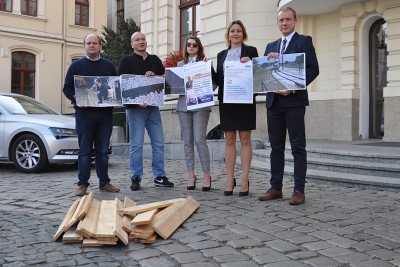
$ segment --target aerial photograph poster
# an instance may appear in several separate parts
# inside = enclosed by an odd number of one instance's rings
[[[211,61],[204,62],[200,61],[191,64],[187,64],[183,66],[185,93],[186,104],[188,110],[192,110],[205,107],[211,106],[215,105],[214,100],[213,86],[211,74]]]
[[[266,56],[262,57],[257,57],[252,59],[253,65],[253,92],[258,94],[263,93],[274,92],[278,90],[306,90],[305,77],[305,53],[295,53],[293,54],[283,54],[276,58],[270,58]]]
[[[164,85],[165,81],[163,77],[157,76],[150,76],[127,74],[122,74],[120,77],[120,83],[122,94],[122,105],[131,104],[145,104],[153,106],[164,106]]]
[[[118,107],[122,106],[122,103],[120,85],[119,76],[84,76],[74,75],[74,82],[76,101],[76,105],[80,107]]]

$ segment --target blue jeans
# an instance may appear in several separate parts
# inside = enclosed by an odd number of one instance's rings
[[[111,108],[105,110],[101,108],[97,110],[93,108],[81,109],[77,108],[76,111],[76,130],[78,134],[79,149],[78,162],[78,178],[79,180],[78,185],[83,185],[90,186],[88,181],[90,177],[91,167],[91,158],[93,145],[95,149],[95,162],[96,172],[99,179],[99,187],[102,187],[110,182],[108,174],[108,157],[107,153],[109,146],[113,125],[113,117]]]
[[[152,169],[154,176],[165,176],[164,165],[164,140],[162,123],[159,108],[154,106],[149,106],[145,108],[138,107],[126,109],[126,112],[129,125],[130,135],[130,161],[131,179],[136,176],[140,180],[143,173],[143,154],[144,136],[145,128],[147,131],[151,140],[152,154]]]

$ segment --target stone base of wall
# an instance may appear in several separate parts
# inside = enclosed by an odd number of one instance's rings
[[[172,141],[181,140],[180,125],[178,115],[175,109],[175,104],[170,104],[172,105],[167,105],[161,109],[161,115],[163,124],[164,134],[164,138],[166,143]],[[261,102],[257,104],[256,130],[252,131],[252,138],[258,138],[267,140],[268,138],[266,122],[266,113],[265,102]],[[219,106],[216,105],[212,107],[212,109],[207,129],[207,132],[214,128],[214,127],[220,123],[219,114]],[[145,137],[145,141],[149,141],[147,134]]]
[[[183,141],[171,141],[164,144],[164,158],[167,159],[177,160],[181,160],[185,159],[184,154]],[[211,160],[225,160],[225,139],[220,140],[208,140],[207,143],[209,148],[210,156]],[[113,144],[113,154],[124,157],[129,158],[130,154],[130,145],[125,143],[119,144]],[[147,142],[144,144],[143,151],[143,157],[148,159],[152,157],[151,148],[151,144]],[[260,149],[264,148],[264,140],[258,139],[252,139],[252,145],[253,149]],[[240,143],[238,140],[236,145],[237,151],[237,155],[240,155]],[[198,160],[198,154],[195,146],[195,156]]]
[[[306,139],[328,140],[349,141],[360,140],[359,131],[359,100],[355,99],[342,99],[338,100],[311,101],[309,106],[306,110]]]
[[[383,140],[385,141],[396,142],[400,142],[400,122],[399,124],[400,118],[400,97],[386,97],[384,100],[384,135]]]

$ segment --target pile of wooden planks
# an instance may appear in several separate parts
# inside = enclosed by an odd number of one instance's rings
[[[125,196],[123,203],[118,197],[113,200],[98,200],[93,197],[93,191],[89,194],[77,199],[70,207],[53,238],[54,242],[62,236],[62,243],[69,243],[82,242],[83,246],[88,247],[92,246],[115,245],[120,239],[126,246],[130,241],[134,241],[146,244],[150,244],[155,242],[158,235],[166,239],[199,207],[199,203],[192,197],[174,199],[140,205],[136,205],[134,201]]]

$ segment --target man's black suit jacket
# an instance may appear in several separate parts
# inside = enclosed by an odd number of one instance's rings
[[[290,41],[288,46],[285,51],[285,54],[294,53],[305,53],[305,57],[306,61],[305,65],[306,67],[306,87],[319,75],[319,67],[318,62],[312,40],[310,36],[301,35],[296,32]],[[295,94],[291,94],[287,96],[283,96],[272,93],[267,93],[266,103],[266,107],[269,108],[271,107],[274,99],[274,97],[279,97],[280,103],[285,107],[293,107],[308,106],[309,104],[308,95],[307,90],[297,90]],[[268,44],[265,51],[264,56],[268,56],[267,55],[272,52],[280,53],[281,37],[279,39],[275,41]]]

